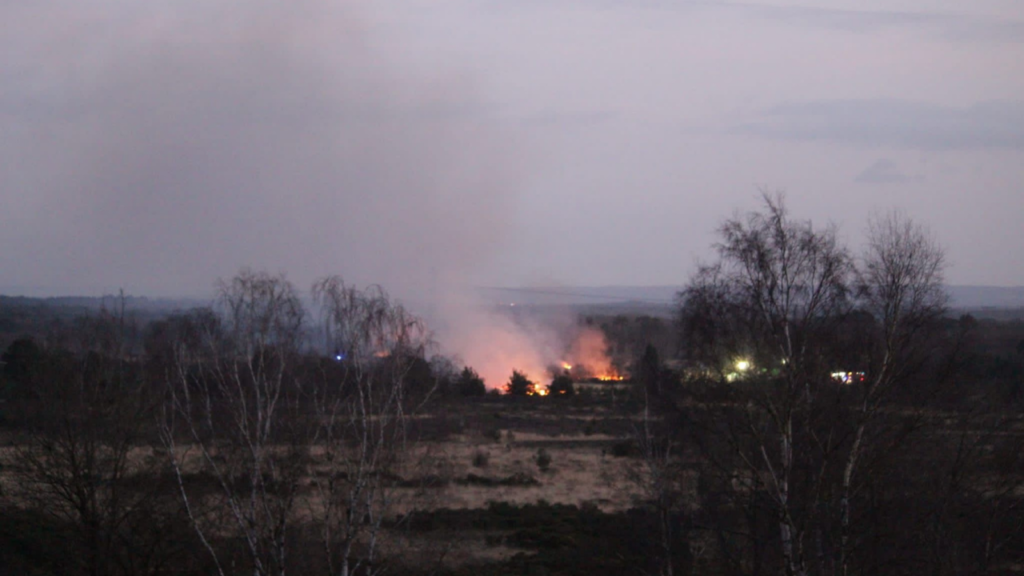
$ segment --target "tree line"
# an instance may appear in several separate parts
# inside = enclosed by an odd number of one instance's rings
[[[867,248],[857,256],[840,243],[834,227],[819,228],[791,216],[781,196],[765,195],[762,209],[726,220],[719,229],[714,262],[701,266],[679,295],[679,323],[685,374],[666,383],[655,358],[645,357],[642,424],[634,432],[645,463],[638,477],[663,515],[664,574],[674,573],[672,544],[699,551],[715,573],[808,575],[887,574],[985,574],[1011,570],[1024,551],[1024,427],[1020,402],[1007,404],[1002,393],[964,378],[972,319],[950,320],[942,284],[944,253],[926,230],[898,212],[881,215],[870,221]],[[690,572],[700,565],[691,553],[684,562]]]
[[[11,573],[35,571],[76,574],[238,573],[285,575],[287,570],[343,574],[378,574],[378,537],[392,517],[397,482],[420,464],[410,448],[409,423],[437,388],[439,370],[429,364],[432,342],[424,324],[376,286],[360,291],[335,276],[318,281],[311,291],[315,314],[305,307],[297,289],[283,277],[245,270],[220,286],[216,306],[179,313],[147,325],[141,350],[131,348],[133,326],[123,309],[103,312],[75,346],[42,347],[25,338],[10,345],[3,359],[10,392],[4,411],[11,447],[3,461],[4,551]]]
[[[726,220],[719,229],[714,261],[701,266],[679,294],[676,322],[617,319],[606,327],[612,354],[632,364],[633,387],[622,399],[574,394],[573,379],[557,373],[546,406],[592,406],[631,429],[629,442],[615,441],[609,452],[621,458],[643,501],[627,516],[646,528],[630,558],[649,558],[637,571],[675,574],[1013,574],[1024,551],[1024,343],[998,342],[971,317],[951,318],[942,286],[944,254],[926,230],[898,212],[873,219],[866,248],[856,255],[839,241],[836,229],[794,219],[780,196],[765,195],[761,209]],[[377,286],[359,290],[337,277],[321,278],[305,296],[283,276],[245,270],[219,284],[216,303],[139,324],[123,301],[37,339],[18,338],[3,353],[0,413],[0,573],[120,575],[151,574],[378,574],[397,571],[385,535],[406,522],[429,523],[429,501],[404,501],[412,491],[421,499],[439,472],[423,435],[427,416],[445,413],[443,402],[505,402],[518,408],[537,404],[522,398],[541,389],[523,374],[513,371],[503,399],[492,397],[474,370],[437,355],[428,327]],[[615,523],[590,509],[579,513],[603,526]],[[660,358],[667,342],[679,343],[670,363]],[[574,573],[565,561],[552,573]],[[439,564],[422,572],[445,573]]]

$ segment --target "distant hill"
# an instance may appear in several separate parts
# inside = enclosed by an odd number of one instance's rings
[[[621,306],[647,308],[674,307],[676,297],[681,287],[668,285],[652,286],[608,285],[604,286],[481,287],[476,290],[485,302],[496,305],[580,306]],[[950,307],[957,309],[1001,308],[1024,308],[1024,287],[1007,287],[952,285],[946,287],[951,297]],[[104,307],[111,309],[116,306],[117,296],[91,297],[74,296],[39,298],[0,295],[0,307],[48,306],[57,308],[97,310]],[[167,312],[211,304],[209,301],[187,298],[175,299],[126,296],[126,309],[155,312]]]
[[[681,286],[633,286],[620,285],[595,287],[587,286],[532,287],[492,287],[478,288],[479,292],[486,301],[497,304],[554,305],[592,305],[609,304],[672,305]],[[1024,287],[1003,287],[951,285],[946,287],[951,298],[950,307],[958,309],[987,308],[1024,308]]]
[[[56,308],[93,310],[107,309],[112,310],[119,306],[119,295],[108,295],[100,297],[84,296],[35,297],[17,296],[7,296],[0,294],[0,307],[11,307],[44,306]],[[197,299],[185,299],[153,298],[125,295],[125,308],[129,310],[158,312],[163,311],[167,312],[186,309],[209,304]]]
[[[634,303],[638,304],[673,305],[676,294],[682,287],[676,286],[636,286],[614,285],[597,287],[583,286],[534,287],[486,287],[478,288],[479,293],[487,302],[497,304],[552,305],[612,304]]]
[[[1024,307],[1024,287],[961,286],[946,286],[951,298],[951,305],[956,308],[1017,308]]]

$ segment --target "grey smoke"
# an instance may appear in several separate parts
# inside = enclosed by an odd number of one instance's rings
[[[0,243],[18,249],[0,251],[0,269],[12,271],[5,280],[69,291],[91,286],[150,294],[206,294],[217,277],[230,276],[243,265],[285,272],[301,287],[320,275],[338,273],[358,283],[379,282],[401,295],[416,297],[444,281],[465,276],[501,242],[524,167],[513,138],[498,128],[475,98],[472,81],[454,69],[425,76],[374,46],[352,4],[313,0],[282,2],[167,2],[132,10],[118,3],[54,2],[0,4],[4,47],[19,55],[4,62],[3,76],[20,78],[0,90],[0,187]]]
[[[527,166],[517,140],[490,117],[486,104],[476,98],[472,79],[453,69],[425,74],[396,53],[377,48],[351,4],[317,0],[278,2],[239,1],[155,3],[144,8],[57,0],[42,3],[0,5],[4,45],[20,55],[4,62],[0,77],[17,78],[0,92],[0,182],[0,245],[0,270],[9,271],[2,281],[33,286],[40,292],[126,291],[143,295],[210,296],[216,279],[230,277],[243,266],[285,273],[302,290],[322,275],[337,274],[360,286],[375,282],[434,321],[443,350],[479,368],[495,387],[512,367],[539,370],[543,337],[479,306],[465,289],[478,266],[494,256],[515,216],[516,195]]]

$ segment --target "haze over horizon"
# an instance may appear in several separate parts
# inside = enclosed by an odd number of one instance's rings
[[[337,273],[358,284],[379,283],[400,296],[461,286],[682,285],[699,259],[709,259],[716,225],[733,213],[758,208],[758,188],[785,190],[794,216],[838,225],[842,237],[856,250],[871,212],[898,208],[928,227],[948,253],[947,283],[958,285],[1024,286],[1024,4],[1014,1],[837,0],[803,3],[784,0],[609,3],[600,0],[502,3],[459,0],[154,2],[45,0],[0,3],[0,262],[0,292],[22,287],[34,295],[110,293],[119,289],[146,296],[202,296],[244,266],[284,273],[301,289],[320,276]]]

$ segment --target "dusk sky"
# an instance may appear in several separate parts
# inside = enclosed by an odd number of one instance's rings
[[[438,278],[474,285],[682,285],[709,251],[717,224],[735,212],[758,208],[758,189],[783,190],[794,216],[837,225],[843,238],[856,250],[871,213],[896,208],[928,227],[948,253],[948,283],[1024,286],[1024,3],[1019,0],[914,0],[697,2],[653,0],[379,0],[368,2],[213,0],[0,0],[0,294],[97,294],[119,289],[150,296],[202,295],[243,266],[284,272],[301,287],[328,273],[410,294]]]

